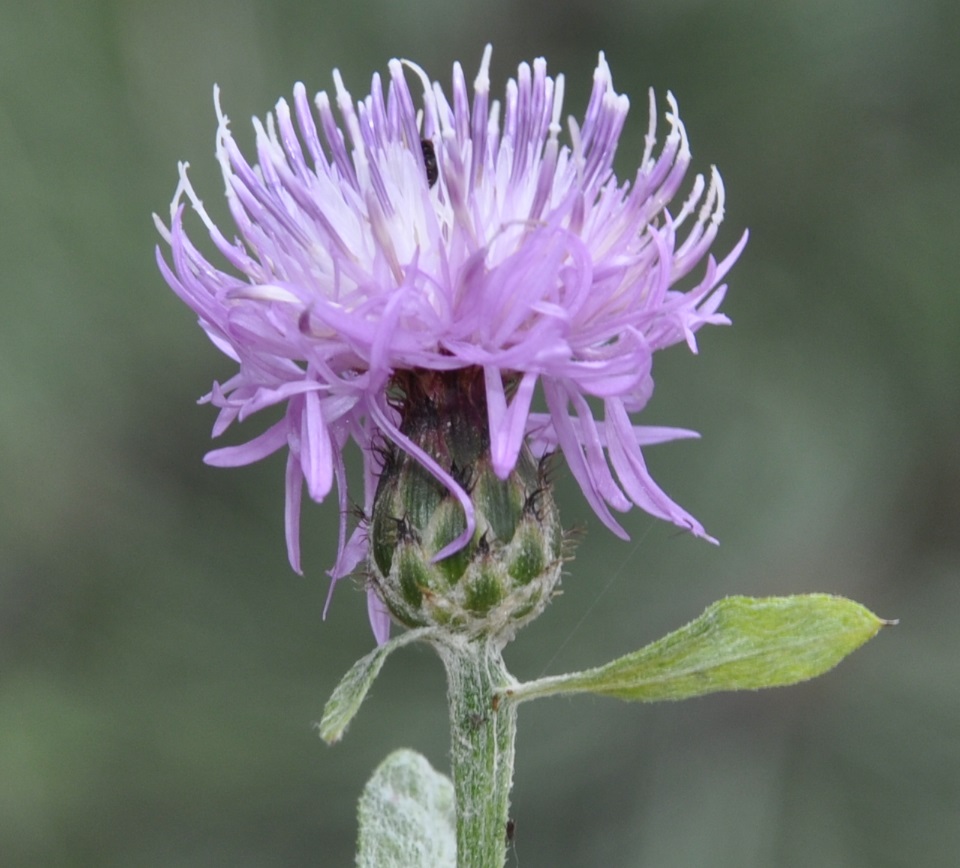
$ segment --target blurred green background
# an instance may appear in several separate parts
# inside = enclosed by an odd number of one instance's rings
[[[427,650],[408,649],[391,659],[344,742],[327,749],[311,728],[341,673],[371,646],[362,593],[346,582],[321,622],[337,512],[334,502],[305,509],[305,579],[288,571],[282,535],[282,458],[229,473],[202,465],[214,412],[192,402],[231,370],[155,271],[151,211],[166,213],[182,158],[213,213],[222,214],[211,91],[217,81],[241,142],[250,143],[249,116],[263,115],[301,78],[311,92],[329,87],[336,66],[357,98],[392,56],[410,56],[447,85],[456,58],[472,81],[485,41],[494,42],[494,92],[522,60],[541,55],[567,76],[567,110],[582,114],[598,50],[606,51],[618,88],[634,98],[618,166],[629,175],[642,148],[647,86],[677,94],[699,171],[717,162],[728,187],[726,246],[748,225],[753,233],[725,306],[736,326],[701,333],[701,357],[676,348],[657,359],[657,393],[645,420],[698,428],[705,438],[649,450],[655,477],[723,542],[716,549],[638,514],[626,518],[634,542],[622,544],[601,528],[561,471],[564,519],[587,530],[556,603],[507,652],[519,678],[595,665],[683,624],[721,595],[829,591],[850,595],[900,623],[824,678],[796,688],[643,708],[599,700],[549,700],[521,710],[511,865],[538,866],[955,866],[960,852],[960,360],[957,239],[960,235],[960,6],[953,0],[554,2],[234,2],[3,2],[0,8],[0,282],[0,862],[5,866],[345,866],[352,863],[355,802],[370,771],[393,748],[410,745],[447,767],[443,670]]]

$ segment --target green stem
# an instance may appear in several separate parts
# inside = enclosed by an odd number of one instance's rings
[[[451,729],[451,754],[457,818],[457,868],[503,868],[506,857],[506,831],[515,752],[516,705],[509,701],[494,703],[494,694],[515,682],[506,669],[498,646],[487,639],[451,641],[451,637],[445,637],[446,642],[435,644],[447,670]]]

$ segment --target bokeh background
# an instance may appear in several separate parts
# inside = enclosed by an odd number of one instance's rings
[[[181,158],[213,212],[222,214],[211,91],[217,81],[241,141],[251,142],[249,116],[265,114],[298,78],[312,91],[330,87],[335,66],[358,97],[392,56],[410,56],[445,83],[456,58],[472,80],[485,42],[494,42],[494,92],[522,60],[541,55],[567,76],[568,112],[582,114],[598,50],[606,51],[618,88],[634,98],[618,166],[629,175],[642,148],[647,86],[677,94],[699,171],[717,162],[728,186],[726,246],[748,225],[753,233],[725,306],[736,326],[702,333],[699,358],[678,347],[656,360],[657,393],[645,420],[700,429],[704,439],[649,450],[656,478],[723,542],[717,549],[636,513],[626,520],[634,542],[619,543],[600,527],[562,471],[559,485],[565,519],[585,532],[559,599],[509,650],[509,664],[521,679],[598,664],[681,625],[721,595],[834,591],[901,621],[826,677],[798,688],[645,707],[588,699],[544,701],[521,710],[511,865],[538,866],[955,866],[960,852],[960,295],[957,285],[960,226],[960,5],[951,0],[518,2],[275,2],[2,0],[0,21],[0,864],[12,866],[350,866],[356,800],[371,769],[393,748],[410,745],[447,767],[443,670],[427,650],[407,649],[390,660],[344,742],[327,749],[311,728],[340,675],[371,646],[361,591],[344,583],[322,623],[337,506],[308,506],[304,519],[306,578],[288,571],[282,539],[282,458],[232,472],[202,465],[214,411],[193,401],[231,371],[154,269],[152,210],[166,214]]]

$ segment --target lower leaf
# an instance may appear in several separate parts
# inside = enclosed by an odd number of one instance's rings
[[[359,834],[357,868],[453,868],[456,864],[455,808],[453,785],[447,777],[433,769],[424,757],[412,750],[402,749],[391,754],[376,770],[366,785],[359,801]]]

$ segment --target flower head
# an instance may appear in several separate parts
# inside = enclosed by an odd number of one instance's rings
[[[334,580],[350,572],[367,552],[362,527],[347,538],[348,495],[343,453],[349,439],[360,445],[364,464],[364,512],[370,516],[385,442],[414,458],[455,495],[464,510],[464,530],[437,558],[462,548],[474,533],[474,505],[459,481],[403,432],[391,389],[399,371],[481,370],[487,408],[492,468],[502,480],[513,471],[525,442],[536,456],[559,448],[595,513],[616,535],[627,536],[612,514],[636,506],[704,537],[704,527],[653,483],[641,447],[695,434],[684,429],[640,427],[632,419],[653,394],[653,352],[682,341],[696,352],[695,333],[702,324],[729,322],[718,310],[725,291],[724,277],[742,250],[747,235],[718,262],[708,253],[724,213],[720,175],[696,176],[680,206],[670,211],[691,159],[686,134],[669,94],[666,139],[655,156],[657,110],[651,92],[645,149],[633,180],[619,181],[611,169],[629,101],[616,93],[602,53],[583,122],[570,119],[562,142],[563,77],[548,77],[543,58],[522,66],[508,83],[504,104],[490,100],[488,46],[470,97],[462,68],[455,64],[451,96],[410,61],[390,61],[387,85],[375,74],[369,96],[355,103],[336,71],[334,98],[321,91],[310,104],[303,84],[296,84],[292,106],[282,99],[264,124],[256,120],[257,160],[253,165],[240,153],[218,101],[217,152],[238,237],[231,240],[210,219],[182,166],[168,226],[157,221],[171,259],[158,250],[159,267],[170,286],[195,312],[212,342],[240,366],[232,379],[214,385],[206,399],[220,409],[213,436],[260,410],[280,404],[283,417],[250,442],[208,452],[206,463],[222,467],[248,464],[286,447],[286,536],[290,564],[300,572],[299,517],[302,488],[320,502],[337,486],[342,517]],[[198,214],[229,270],[212,265],[190,240],[182,223],[187,203]],[[547,412],[533,412],[531,403],[538,382]],[[408,85],[408,74],[423,87],[419,110]],[[380,607],[370,602],[377,635],[384,631]]]

